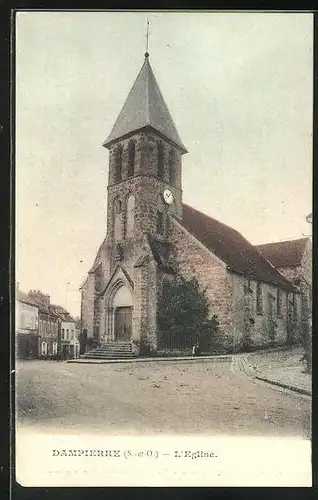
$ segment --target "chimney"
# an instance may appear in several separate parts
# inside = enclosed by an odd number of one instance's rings
[[[50,305],[50,296],[49,294],[45,294],[44,297],[45,305],[48,306]]]

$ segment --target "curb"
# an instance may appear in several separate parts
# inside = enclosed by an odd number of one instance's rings
[[[298,345],[294,345],[290,346],[282,345],[283,346],[279,346],[266,349],[261,349],[244,353],[245,354],[253,356],[255,354],[264,354],[282,351],[292,351],[302,346]]]
[[[293,386],[275,381],[265,378],[266,377],[255,376],[256,379],[270,384],[276,386],[286,389],[290,390],[297,393],[309,396],[312,396],[312,392],[309,390],[298,387]]]
[[[87,359],[67,360],[67,363],[92,364],[102,364],[125,363],[137,363],[158,362],[156,361],[164,362],[168,361],[181,362],[219,362],[232,361],[232,355],[223,355],[219,356],[208,356],[186,357],[175,357],[155,358],[157,357],[149,358],[141,358],[119,359]]]

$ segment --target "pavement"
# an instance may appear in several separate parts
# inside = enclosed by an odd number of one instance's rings
[[[193,435],[280,436],[311,437],[311,403],[310,398],[277,388],[247,375],[241,368],[248,365],[245,356],[234,356],[235,361],[211,362],[197,358],[195,362],[184,361],[176,363],[169,361],[98,364],[81,364],[53,361],[18,361],[16,365],[17,425],[38,432],[77,434],[86,431],[108,435],[131,435],[168,434]],[[239,373],[230,369],[234,364],[240,368]]]
[[[304,366],[300,361],[304,352],[301,347],[291,347],[287,349],[280,349],[272,352],[254,353],[247,355],[247,361],[253,368],[255,378],[302,394],[308,395],[312,395],[312,377],[308,374],[304,372]]]
[[[68,363],[92,364],[142,363],[157,362],[179,362],[184,363],[221,362],[232,361],[232,371],[241,373],[249,377],[301,394],[309,396],[312,394],[312,379],[310,375],[303,373],[304,368],[300,361],[303,354],[302,348],[298,346],[281,347],[247,353],[232,355],[223,355],[215,356],[211,355],[194,357],[187,356],[173,357],[161,357],[99,360],[97,359],[83,359],[69,360]]]
[[[179,356],[157,357],[140,357],[108,359],[91,359],[87,358],[71,359],[66,362],[70,363],[91,364],[102,364],[125,363],[139,363],[158,362],[162,361],[175,362],[203,362],[207,361],[211,362],[216,361],[222,362],[223,361],[231,361],[233,355],[204,355],[202,356]]]

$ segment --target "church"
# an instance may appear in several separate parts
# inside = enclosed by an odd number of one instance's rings
[[[302,293],[295,283],[278,270],[259,249],[248,242],[239,232],[184,203],[182,189],[182,158],[187,152],[164,100],[146,52],[144,62],[113,127],[103,145],[109,152],[109,170],[107,200],[107,232],[81,288],[81,315],[82,329],[95,345],[127,345],[134,355],[140,355],[140,343],[147,343],[153,352],[158,350],[160,335],[157,323],[157,308],[164,277],[182,276],[187,279],[194,277],[208,296],[211,317],[215,314],[219,324],[220,336],[225,352],[237,351],[247,337],[252,346],[259,347],[274,343],[296,342],[300,335],[303,322]]]

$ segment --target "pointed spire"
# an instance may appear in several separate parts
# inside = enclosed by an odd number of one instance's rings
[[[130,91],[122,109],[117,118],[111,132],[106,140],[103,144],[104,147],[109,147],[112,143],[145,127],[151,127],[177,146],[182,153],[186,153],[187,151],[180,138],[172,118],[164,100],[149,62],[149,53],[146,51],[144,63]]]

